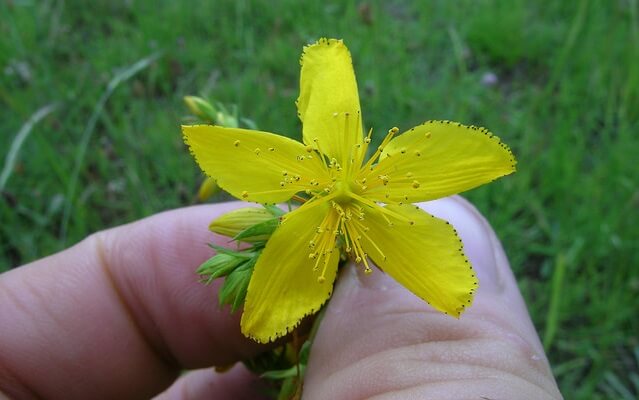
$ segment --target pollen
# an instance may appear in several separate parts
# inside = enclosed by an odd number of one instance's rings
[[[412,183],[412,188],[416,189],[420,187],[420,183],[416,180],[415,179]]]
[[[235,140],[234,142],[234,146],[237,147],[240,145],[240,140]]]
[[[241,194],[242,198],[245,198],[246,199],[249,195],[248,191],[243,191]]]

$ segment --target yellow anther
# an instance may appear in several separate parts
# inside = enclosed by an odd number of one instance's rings
[[[282,174],[283,176],[287,176],[288,175],[288,171],[284,170],[283,169]]]
[[[364,139],[364,141],[367,145],[368,144],[371,142],[371,138],[367,137]]]
[[[309,259],[316,259],[317,255],[317,253],[313,252],[311,253],[309,253]]]
[[[275,150],[275,148],[271,147],[270,146],[268,150],[271,152],[274,152]]]
[[[324,276],[320,276],[317,278],[317,282],[321,284],[325,282],[325,280],[326,280]]]
[[[400,151],[401,154],[405,154],[406,152],[406,148],[402,148]]]
[[[256,148],[254,151],[256,155],[259,155],[261,151],[260,148]]]
[[[355,260],[356,263],[360,263],[362,260],[363,259],[359,256],[357,256]]]
[[[240,141],[239,140],[235,140],[234,142],[234,146],[237,147],[240,145]]]
[[[419,151],[415,151],[415,153],[414,153],[417,157],[421,156],[421,152]]]
[[[431,132],[427,132],[425,135],[426,138],[431,138],[432,135]]]
[[[306,145],[305,148],[305,150],[309,153],[313,151],[313,147],[310,145]]]
[[[412,187],[415,189],[416,189],[420,187],[420,183],[416,180],[415,179],[412,183]]]
[[[279,183],[281,187],[284,187],[285,186],[285,182],[283,181],[282,181]]]
[[[364,272],[366,275],[370,275],[372,273],[372,269],[368,266],[366,266],[364,270]]]
[[[249,194],[247,191],[243,191],[241,195],[243,199],[244,198],[246,198],[250,195]]]

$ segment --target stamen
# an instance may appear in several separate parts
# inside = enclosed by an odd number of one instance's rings
[[[381,154],[386,145],[391,141],[394,136],[399,130],[397,127],[394,127],[389,130],[387,135],[371,158],[368,161],[364,167],[362,167],[362,171],[364,171],[373,165],[373,164]]]

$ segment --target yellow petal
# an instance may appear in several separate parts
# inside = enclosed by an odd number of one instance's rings
[[[331,39],[321,39],[314,44],[305,47],[301,60],[300,94],[297,102],[298,114],[303,123],[303,136],[304,142],[317,147],[314,139],[318,139],[319,149],[331,158],[335,158],[340,162],[344,162],[344,157],[349,155],[353,145],[362,141],[361,118],[358,91],[350,53],[341,40]],[[349,113],[346,122],[344,118],[344,113]]]
[[[304,145],[289,138],[265,132],[205,125],[182,126],[185,141],[202,170],[208,175],[216,179],[219,186],[241,200],[268,203],[287,201],[292,195],[307,188],[313,188],[310,181],[327,182],[330,178],[318,156],[307,152]]]
[[[384,271],[409,290],[438,310],[457,317],[472,303],[473,294],[478,285],[478,281],[462,249],[462,243],[453,227],[447,222],[437,218],[412,205],[388,205],[388,210],[405,217],[405,219],[395,218],[387,213],[385,217],[379,212],[368,212],[362,224],[370,229],[362,236],[362,244],[369,257]]]
[[[290,214],[276,231],[268,242],[256,265],[249,284],[241,322],[242,333],[261,343],[267,343],[290,332],[306,316],[318,311],[331,294],[339,260],[339,251],[334,251],[328,261],[324,275],[325,281],[319,284],[318,277],[321,271],[312,271],[316,261],[309,258],[309,243],[320,225],[329,211],[329,206],[325,203],[321,205],[304,209],[304,206]]]
[[[436,199],[468,190],[514,172],[516,162],[510,149],[495,136],[485,129],[446,121],[429,121],[410,130],[392,140],[384,149],[377,167],[372,171],[366,173],[370,189],[366,195],[370,198],[380,201],[416,202]],[[384,176],[387,181],[374,187],[370,183],[380,176]]]

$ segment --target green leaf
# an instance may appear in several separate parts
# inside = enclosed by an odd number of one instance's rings
[[[293,367],[283,370],[276,370],[264,372],[261,377],[269,379],[279,380],[291,377],[294,377],[298,375],[298,370],[297,366],[291,366]],[[304,368],[301,365],[300,368]]]
[[[242,306],[245,299],[248,286],[257,257],[255,257],[246,261],[227,275],[218,295],[220,305],[228,304],[231,305],[231,311],[234,312]]]
[[[235,251],[221,246],[215,245],[212,243],[208,245],[219,253],[225,254],[240,258],[247,259],[253,258],[257,253],[250,251],[254,249],[251,248],[239,251]]]
[[[235,269],[238,265],[246,260],[246,258],[224,253],[218,253],[200,265],[196,272],[197,274],[208,276],[209,281],[228,274]]]

